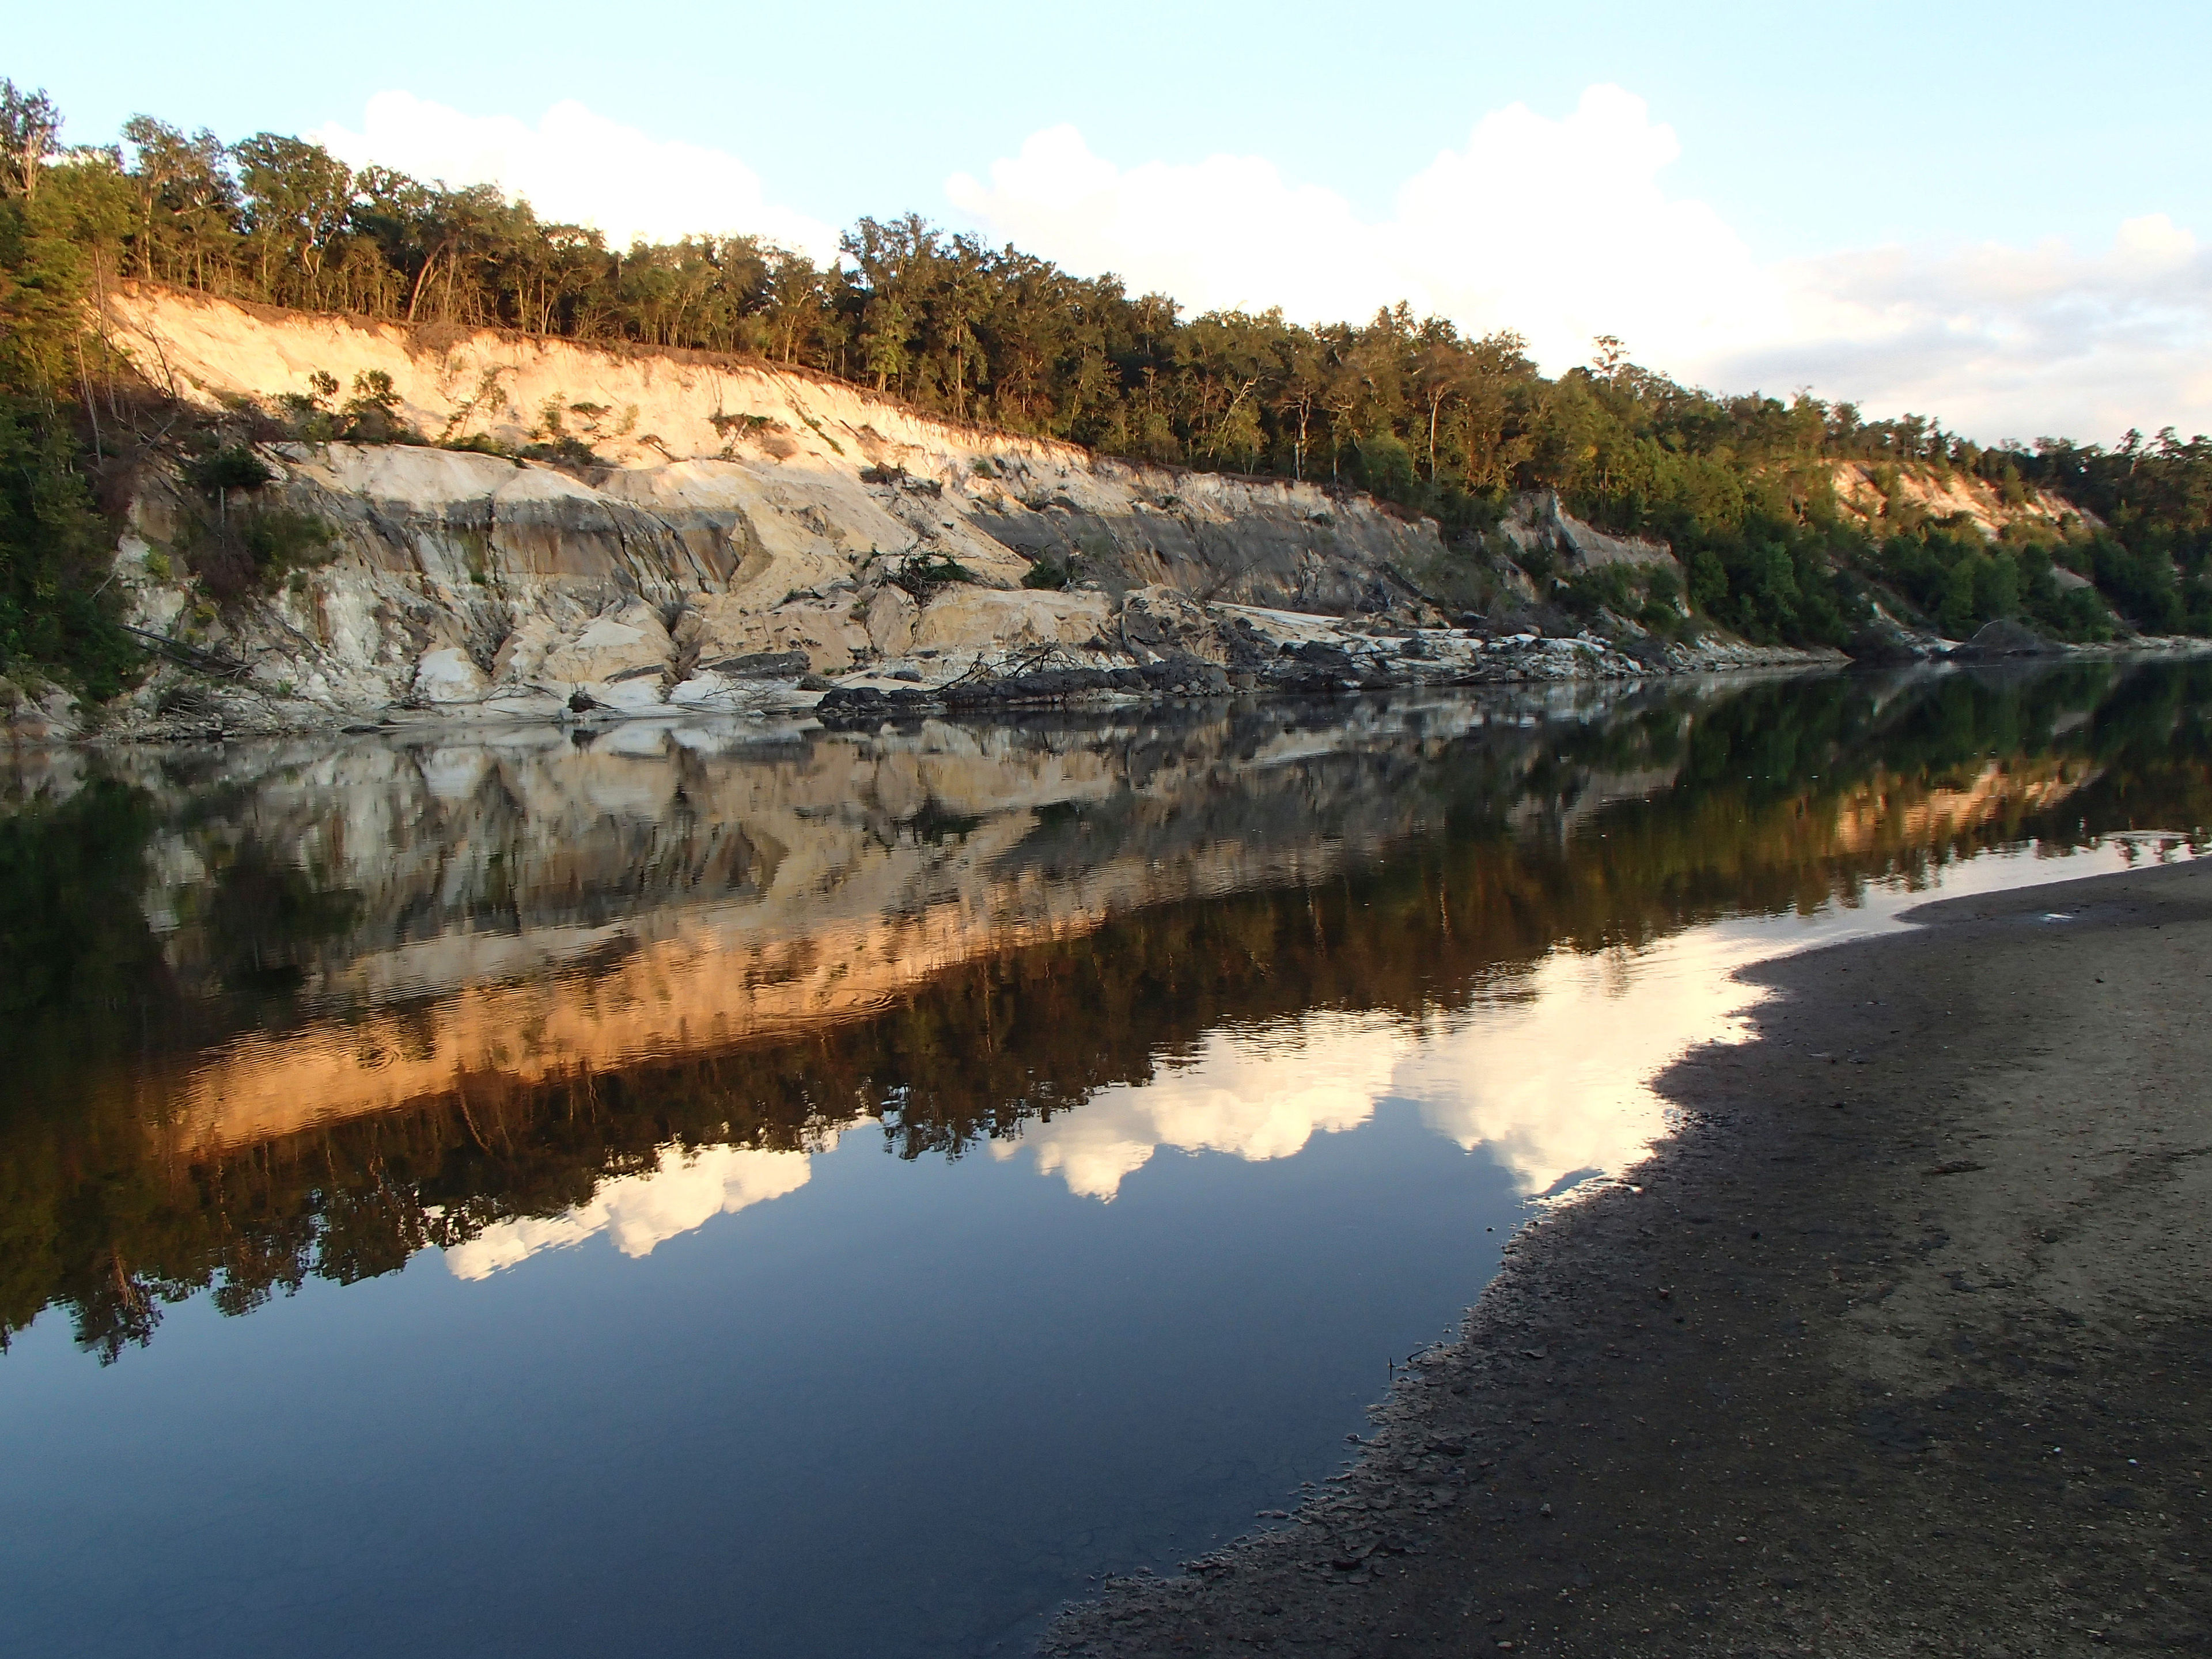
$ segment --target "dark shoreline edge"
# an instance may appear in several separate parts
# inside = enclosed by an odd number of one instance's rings
[[[1917,930],[1768,961],[1747,976],[1779,992],[1753,1015],[1753,1042],[1694,1050],[1659,1079],[1681,1127],[1626,1182],[1553,1212],[1522,1232],[1451,1347],[1424,1354],[1379,1407],[1359,1463],[1282,1527],[1159,1578],[1123,1578],[1060,1614],[1039,1649],[1056,1659],[1146,1654],[1988,1654],[2211,1650],[2212,1308],[2203,1293],[2212,1249],[2212,1021],[2194,1020],[2212,947],[2212,861],[1946,900],[1910,912]]]
[[[0,737],[16,748],[116,748],[180,744],[380,735],[459,741],[536,729],[588,735],[634,725],[682,725],[726,720],[749,721],[767,732],[803,729],[872,730],[888,720],[1021,719],[1038,715],[1097,716],[1230,702],[1305,704],[1390,694],[1580,690],[1711,678],[1740,678],[1834,672],[1936,672],[2084,662],[2170,661],[2212,654],[2212,641],[2148,635],[2103,645],[2064,645],[2030,657],[1856,661],[1838,651],[1784,647],[1744,647],[1732,658],[1635,664],[1613,672],[1561,674],[1510,671],[1482,677],[1378,678],[1370,683],[1298,669],[1243,688],[1214,682],[1220,671],[1164,663],[1115,670],[1044,670],[964,685],[864,688],[744,710],[678,708],[489,714],[473,710],[319,711],[313,719],[258,715],[245,720],[193,716],[142,721],[122,730],[95,724],[81,729],[43,716],[29,705],[0,711]]]

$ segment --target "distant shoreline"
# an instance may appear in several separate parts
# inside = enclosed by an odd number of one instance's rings
[[[1936,902],[1912,913],[1921,928],[1763,963],[1753,975],[1781,993],[1753,1015],[1756,1042],[1693,1051],[1661,1079],[1685,1127],[1629,1180],[1540,1221],[1519,1239],[1455,1346],[1425,1356],[1391,1394],[1358,1468],[1287,1527],[1200,1560],[1175,1579],[1124,1579],[1063,1614],[1042,1646],[1046,1655],[1819,1652],[2072,1653],[2105,1644],[2201,1651],[2212,1644],[2212,1578],[2202,1557],[2212,1437],[2200,1397],[2212,1360],[2202,1267],[2212,1255],[2212,1022],[2196,1018],[2212,943],[2212,864],[2194,863]]]

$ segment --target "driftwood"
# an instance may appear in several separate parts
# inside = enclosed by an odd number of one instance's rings
[[[121,629],[151,646],[155,651],[181,665],[215,678],[241,681],[252,674],[251,665],[216,653],[207,651],[185,642],[126,624],[117,623]]]

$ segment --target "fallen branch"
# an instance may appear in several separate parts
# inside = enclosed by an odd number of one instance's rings
[[[152,646],[157,652],[182,665],[214,677],[238,680],[251,677],[251,665],[164,635],[123,623],[116,623],[120,629]]]

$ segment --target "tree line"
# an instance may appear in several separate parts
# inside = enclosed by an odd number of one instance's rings
[[[1547,378],[1510,331],[1474,337],[1398,304],[1364,321],[1307,326],[1272,311],[1185,315],[1175,301],[934,227],[918,216],[858,222],[829,266],[753,236],[706,234],[615,248],[590,227],[547,222],[487,185],[455,189],[374,166],[355,170],[313,142],[264,131],[234,143],[136,115],[113,142],[67,147],[52,102],[0,81],[0,452],[38,472],[56,444],[100,452],[101,343],[83,326],[87,302],[124,279],[154,282],[234,300],[406,322],[500,328],[578,341],[741,355],[860,384],[931,413],[1158,462],[1355,486],[1439,520],[1449,535],[1470,542],[1518,491],[1547,489],[1606,528],[1663,534],[1683,553],[1698,606],[1756,639],[1843,641],[1867,612],[1868,586],[1920,571],[1906,602],[1952,625],[2017,613],[2074,638],[2111,629],[2102,602],[2067,599],[2040,568],[2058,558],[2145,628],[2212,629],[2212,445],[2166,432],[2106,448],[2059,440],[1984,448],[1921,416],[1870,420],[1850,403],[1707,392],[1634,365],[1621,341],[1601,337],[1589,364]],[[2016,496],[2048,486],[2101,521],[1992,550],[1900,505],[1870,527],[1840,510],[1829,481],[1842,459],[1897,473],[1963,471]],[[7,501],[9,577],[0,601],[0,653],[49,660],[84,619],[43,595],[74,590],[88,520],[44,501]]]

